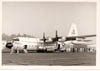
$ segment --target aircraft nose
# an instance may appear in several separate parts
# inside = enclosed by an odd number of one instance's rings
[[[12,49],[11,48],[13,47],[13,43],[9,42],[6,43],[6,48]]]

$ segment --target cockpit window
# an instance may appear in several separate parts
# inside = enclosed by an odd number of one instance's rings
[[[19,41],[19,39],[17,38],[15,39],[12,40],[14,41]]]

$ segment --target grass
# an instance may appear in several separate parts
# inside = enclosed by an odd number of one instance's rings
[[[31,53],[23,54],[25,53],[16,54],[2,53],[2,64],[5,65],[52,65],[67,66],[81,66],[79,65],[84,66],[95,66],[96,64],[96,53],[91,53],[87,52],[85,53],[81,52],[79,53],[75,52],[77,53],[73,53],[69,52],[71,53],[65,53],[67,52],[62,53],[56,52],[58,53]]]

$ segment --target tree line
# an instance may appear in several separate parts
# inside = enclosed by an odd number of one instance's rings
[[[2,40],[10,41],[14,38],[17,37],[33,37],[33,38],[35,37],[27,34],[21,34],[23,35],[19,34],[21,33],[15,34],[8,35],[4,33],[2,35]]]

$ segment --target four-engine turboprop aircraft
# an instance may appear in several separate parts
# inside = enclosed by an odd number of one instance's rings
[[[41,40],[39,38],[35,38],[21,37],[15,37],[17,38],[13,38],[12,41],[7,43],[6,46],[7,48],[11,49],[11,53],[13,53],[16,49],[18,54],[19,52],[19,51],[23,50],[26,54],[28,49],[29,50],[37,51],[38,47],[40,46],[43,41],[39,41]]]
[[[71,28],[70,29],[69,33],[67,37],[58,36],[58,33],[56,29],[56,36],[52,38],[48,38],[50,39],[52,43],[55,42],[67,42],[65,43],[69,42],[68,43],[70,42],[76,44],[86,44],[91,41],[93,40],[87,40],[86,38],[92,37],[96,37],[95,33],[94,35],[78,35],[77,28],[76,29],[76,24],[72,24]],[[48,39],[46,38],[45,37],[45,32],[42,40],[44,40],[45,44],[47,40],[47,44],[48,43]]]
[[[92,43],[88,43],[93,40],[87,40],[86,38],[94,37],[97,35],[93,34],[95,35],[78,35],[77,28],[76,29],[76,24],[72,24],[71,28],[70,29],[69,33],[67,37],[64,37],[58,36],[58,33],[56,29],[56,33],[55,37],[50,38],[46,38],[45,36],[45,32],[43,35],[43,39],[40,40],[43,40],[44,44],[44,46],[49,46],[45,44],[56,44],[56,49],[59,50],[61,50],[59,49],[64,47],[62,46],[68,44],[81,45],[89,45]],[[48,40],[49,40],[49,41],[48,42]]]
[[[84,39],[90,37],[94,37],[97,35],[78,35],[77,28],[76,29],[76,24],[72,24],[70,31],[67,37],[62,37],[60,36],[59,38],[58,33],[56,29],[56,33],[55,37],[50,38],[46,38],[45,35],[45,33],[43,33],[43,38],[42,39],[38,38],[34,38],[22,37],[18,37],[14,38],[12,42],[13,42],[13,44],[11,43],[6,44],[6,47],[11,48],[11,53],[15,51],[13,50],[17,50],[17,53],[19,53],[19,50],[24,50],[25,53],[27,53],[27,50],[35,50],[36,51],[41,50],[45,51],[54,50],[52,51],[60,50],[61,46],[63,46],[63,42],[65,44],[71,44],[69,43],[74,44],[88,44],[86,43],[92,40],[86,40]]]

